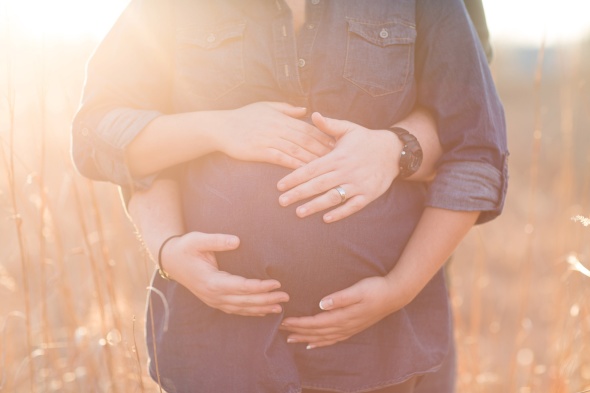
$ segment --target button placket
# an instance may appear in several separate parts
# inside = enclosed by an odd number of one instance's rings
[[[288,9],[284,7],[280,11],[273,23],[273,31],[275,47],[276,72],[277,80],[281,89],[289,95],[296,95],[301,94],[298,69],[299,66],[297,54],[296,39],[293,30]],[[281,2],[277,1],[277,4],[281,5]]]

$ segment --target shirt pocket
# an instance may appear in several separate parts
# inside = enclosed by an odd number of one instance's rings
[[[416,30],[414,26],[397,21],[378,23],[353,20],[348,19],[348,35],[347,50],[343,77],[372,96],[377,97],[402,91],[413,75],[414,57],[414,44],[416,37]]]
[[[176,32],[176,77],[179,89],[189,94],[213,100],[217,99],[243,84],[245,80],[243,45],[243,37],[246,25],[244,20],[207,27],[196,26],[178,28]]]

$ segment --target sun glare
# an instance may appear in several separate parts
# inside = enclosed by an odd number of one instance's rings
[[[83,36],[100,37],[105,34],[129,1],[125,0],[109,0],[93,1],[71,0],[0,0],[0,4],[5,5],[0,8],[3,17],[18,34],[34,38],[65,39],[72,40]]]
[[[564,43],[579,40],[586,36],[590,35],[590,0],[562,0],[558,2],[551,0],[484,0],[484,5],[492,38],[498,41],[529,45],[538,45],[545,38],[547,44]]]
[[[545,35],[548,44],[572,41],[590,34],[590,0],[561,0],[558,4],[551,0],[483,0],[493,40],[528,45],[538,45]],[[35,38],[66,39],[70,40],[85,36],[96,38],[103,36],[130,0],[102,0],[98,1],[82,0],[0,0],[0,24],[7,20],[19,34]]]

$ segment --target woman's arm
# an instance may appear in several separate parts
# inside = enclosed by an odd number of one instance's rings
[[[180,204],[178,187],[175,181],[170,179],[157,179],[149,190],[134,193],[129,202],[128,211],[140,234],[144,244],[154,260],[156,259],[160,248],[165,239],[175,235],[184,234],[167,242],[161,254],[163,267],[170,277],[184,286],[207,305],[229,313],[251,316],[261,316],[271,313],[280,313],[282,308],[280,304],[289,300],[287,293],[278,290],[280,283],[275,280],[248,279],[218,270],[215,253],[236,249],[239,245],[239,240],[236,236],[225,234],[207,234],[196,232],[185,233]]]
[[[417,226],[397,263],[387,276],[366,278],[348,288],[330,295],[321,300],[319,307],[326,311],[313,316],[284,319],[282,327],[291,333],[288,338],[288,343],[308,343],[311,348],[331,345],[344,340],[374,324],[385,317],[410,303],[442,266],[476,221],[479,212],[454,211],[435,208],[426,208]]]
[[[137,177],[145,176],[180,163],[189,161],[215,151],[222,152],[238,160],[266,162],[294,169],[328,152],[333,144],[333,139],[313,126],[299,119],[306,115],[306,109],[292,106],[284,103],[258,102],[235,110],[193,112],[159,116],[148,124],[128,146],[125,153],[131,174]]]

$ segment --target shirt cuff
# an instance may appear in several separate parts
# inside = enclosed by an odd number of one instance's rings
[[[502,172],[490,164],[479,162],[456,162],[446,163],[438,169],[435,180],[430,184],[426,202],[426,206],[458,211],[482,211],[476,224],[481,224],[491,220],[499,215],[503,208],[507,185],[507,178],[506,159],[504,159],[504,167]]]
[[[140,177],[134,177],[131,173],[126,158],[125,151],[130,142],[153,120],[163,114],[157,111],[140,110],[123,108],[110,110],[93,129],[87,126],[82,128],[82,133],[86,138],[90,138],[93,149],[93,159],[95,167],[104,179],[131,189],[144,189],[150,186],[157,174]]]

